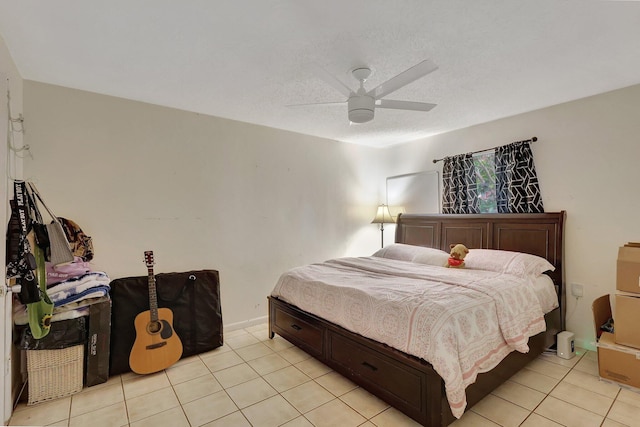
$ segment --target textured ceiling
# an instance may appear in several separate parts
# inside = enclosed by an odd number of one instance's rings
[[[534,0],[451,0],[447,1],[355,0],[288,0],[199,1],[152,0],[70,1],[0,0],[0,32],[23,78],[212,115],[343,141],[381,147],[432,135],[640,83],[640,1]],[[371,88],[427,58],[437,63],[440,69],[391,94],[389,98],[439,104],[431,113],[378,109],[372,122],[357,125],[348,123],[346,105],[293,107],[287,105],[345,100],[343,96],[320,78],[313,66],[320,65],[352,87],[358,87],[348,70],[365,64],[375,70],[364,87]]]

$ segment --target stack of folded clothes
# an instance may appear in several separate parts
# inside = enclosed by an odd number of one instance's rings
[[[88,315],[88,307],[102,297],[108,296],[110,288],[110,280],[106,273],[92,270],[90,264],[79,257],[75,257],[72,263],[54,266],[47,262],[47,295],[54,304],[54,308],[51,322],[66,320]],[[25,325],[29,322],[26,305],[17,303],[14,307],[14,321],[16,325]]]

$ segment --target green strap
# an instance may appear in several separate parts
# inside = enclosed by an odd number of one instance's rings
[[[38,302],[27,304],[27,308],[30,328],[34,338],[39,339],[43,338],[50,332],[50,322],[54,306],[47,294],[46,289],[46,273],[44,252],[37,244],[33,248],[37,266],[36,273],[39,286],[41,299]]]

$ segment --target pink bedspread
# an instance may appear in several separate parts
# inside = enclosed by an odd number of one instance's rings
[[[342,258],[295,268],[283,274],[274,288],[272,295],[347,329],[428,361],[444,380],[448,399],[453,415],[460,418],[466,406],[465,388],[474,382],[478,373],[489,371],[513,350],[527,353],[529,337],[545,330],[544,315],[530,282],[515,276],[479,270],[445,268],[375,257]]]

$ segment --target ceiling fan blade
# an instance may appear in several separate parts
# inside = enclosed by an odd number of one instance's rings
[[[316,63],[315,67],[317,75],[323,80],[339,92],[345,96],[345,98],[349,98],[355,92],[339,79],[321,66]]]
[[[419,102],[408,101],[394,100],[383,99],[375,101],[376,107],[380,108],[395,109],[407,110],[420,111],[429,111],[438,105],[436,104],[427,103]]]
[[[346,104],[346,101],[337,101],[333,102],[326,102],[312,103],[294,104],[290,104],[285,106],[288,107],[296,107],[315,106],[319,106],[326,105],[330,106],[337,105],[342,105]]]
[[[376,99],[379,99],[426,75],[436,70],[438,66],[430,60],[425,60],[395,76],[368,92],[368,95],[372,96]]]

